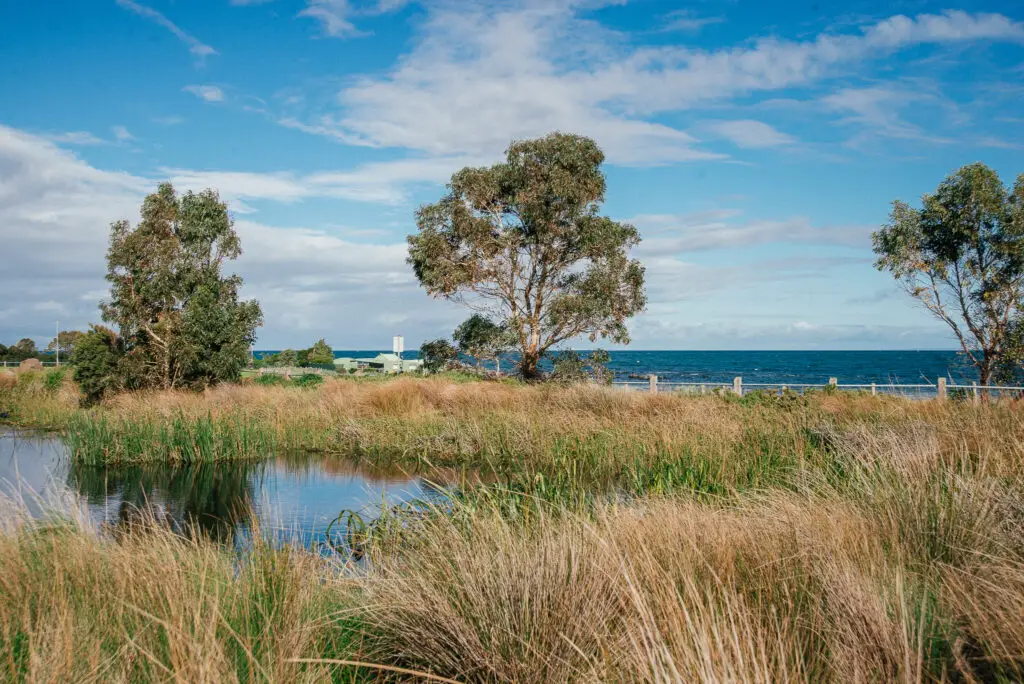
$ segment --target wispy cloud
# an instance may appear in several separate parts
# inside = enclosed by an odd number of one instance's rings
[[[100,145],[107,142],[88,131],[72,131],[68,132],[46,134],[42,137],[52,142],[79,146]]]
[[[821,103],[827,108],[844,114],[839,123],[857,125],[864,131],[847,141],[848,145],[856,146],[877,137],[921,140],[934,143],[949,143],[950,139],[930,134],[920,127],[905,120],[900,112],[913,103],[939,102],[936,96],[918,89],[883,86],[875,86],[863,88],[845,88],[822,98]]]
[[[678,47],[633,47],[581,14],[578,2],[516,3],[495,0],[473,4],[445,2],[427,5],[427,18],[412,48],[389,73],[361,78],[319,108],[279,117],[280,123],[352,145],[410,150],[430,155],[493,157],[512,139],[531,137],[555,130],[571,130],[597,138],[613,164],[656,164],[729,158],[727,152],[699,140],[694,132],[653,117],[724,103],[755,93],[814,87],[864,62],[919,45],[958,43],[974,40],[1024,41],[1024,25],[1001,15],[954,12],[892,17],[843,34],[825,33],[800,41],[765,38],[748,46],[707,51]],[[792,142],[792,136],[755,121],[726,122],[714,134],[744,148],[779,146]],[[863,124],[880,111],[864,101],[856,112],[856,97],[839,94],[828,103]],[[899,132],[899,123],[890,120],[890,133]]]
[[[683,9],[671,12],[664,17],[664,23],[661,28],[662,31],[669,32],[682,32],[693,33],[698,32],[706,26],[725,22],[724,17],[701,17],[697,16],[690,10]]]
[[[179,26],[159,12],[152,8],[141,5],[133,0],[115,0],[117,4],[163,27],[175,35],[179,40],[187,45],[190,52],[201,60],[218,53],[213,48],[207,45],[191,34],[184,31]]]
[[[795,138],[778,130],[767,124],[754,120],[718,121],[710,126],[711,130],[742,148],[771,148],[790,144],[797,142]]]
[[[123,142],[134,140],[134,137],[124,125],[116,125],[111,127],[112,132],[116,141]]]
[[[870,234],[874,226],[818,226],[805,217],[795,217],[784,220],[743,220],[743,211],[722,209],[714,211],[679,215],[638,215],[628,220],[645,235],[637,253],[653,257],[718,249],[730,249],[775,243],[864,247],[870,245]]]
[[[314,19],[318,21],[324,34],[331,37],[349,37],[361,35],[361,31],[348,19],[353,12],[348,0],[309,0],[306,8],[299,12],[298,16]]]
[[[182,90],[193,94],[203,100],[211,103],[224,101],[225,97],[223,90],[219,87],[214,85],[190,85],[183,88]]]
[[[179,125],[185,121],[184,117],[173,115],[168,116],[159,116],[152,119],[156,123],[165,126],[172,126]]]

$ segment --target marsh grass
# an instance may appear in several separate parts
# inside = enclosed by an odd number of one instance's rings
[[[1024,675],[1024,483],[1012,439],[982,439],[977,425],[1013,427],[1014,413],[956,412],[946,407],[914,406],[911,422],[900,405],[821,404],[817,419],[838,409],[827,428],[769,435],[742,449],[751,434],[740,428],[730,450],[703,452],[738,458],[733,450],[760,455],[734,467],[692,451],[685,464],[661,474],[633,460],[645,494],[564,506],[579,479],[519,481],[518,489],[498,480],[431,506],[406,506],[388,513],[380,524],[352,525],[366,558],[348,566],[303,550],[258,546],[241,558],[201,538],[182,538],[162,529],[134,526],[112,538],[77,523],[22,523],[0,530],[0,678],[12,680],[358,681],[377,678],[421,682],[426,675],[468,682],[887,681],[1019,681]],[[787,455],[789,444],[802,444],[808,451]],[[332,664],[328,661],[372,663],[377,667]],[[659,480],[671,495],[652,495]]]
[[[727,489],[773,487],[829,460],[832,435],[894,431],[928,432],[936,450],[995,476],[1018,473],[1024,458],[1024,414],[1011,402],[981,408],[957,402],[910,401],[897,398],[823,393],[808,397],[754,395],[742,398],[651,395],[597,387],[531,386],[484,382],[457,382],[444,378],[382,380],[350,379],[328,380],[320,387],[226,385],[203,392],[144,392],[121,395],[90,411],[77,408],[77,390],[68,376],[56,381],[51,374],[23,374],[16,388],[0,389],[0,404],[16,425],[61,429],[75,445],[76,458],[91,463],[254,458],[275,450],[301,450],[353,456],[377,465],[414,468],[472,467],[505,477],[525,473],[556,481],[570,473],[583,484],[611,483],[628,489],[661,491],[683,487],[715,494]]]

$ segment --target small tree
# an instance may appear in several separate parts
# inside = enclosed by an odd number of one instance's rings
[[[277,365],[283,367],[294,367],[297,363],[297,353],[292,349],[286,349],[277,354]]]
[[[83,404],[88,405],[96,404],[119,387],[118,367],[122,354],[121,344],[115,332],[103,326],[93,325],[88,332],[82,334],[77,338],[71,358],[71,362],[74,368],[74,377],[83,395]]]
[[[629,258],[629,250],[641,240],[635,228],[598,214],[605,195],[605,177],[600,168],[605,156],[592,139],[555,133],[543,138],[513,143],[508,149],[505,162],[488,168],[465,168],[452,177],[447,195],[435,204],[424,206],[417,213],[418,234],[409,236],[409,261],[420,283],[431,296],[460,301],[498,321],[514,334],[520,353],[520,370],[527,379],[539,376],[538,361],[553,345],[583,335],[626,343],[629,339],[626,321],[645,307],[644,270],[639,262]]]
[[[307,362],[311,364],[333,364],[334,360],[334,354],[332,348],[321,338],[307,351]]]
[[[1009,330],[1024,301],[1024,176],[1019,176],[1012,192],[1006,189],[995,172],[979,162],[963,167],[943,181],[934,194],[923,196],[921,210],[900,201],[895,201],[888,224],[872,235],[877,268],[891,273],[909,294],[950,327],[960,344],[963,353],[978,370],[982,386],[989,384],[1002,358],[1012,351]]]
[[[601,384],[610,384],[613,378],[613,373],[606,367],[610,360],[610,356],[606,350],[597,349],[584,356],[574,350],[564,350],[555,355],[553,361],[552,380],[572,384],[592,381]]]
[[[60,331],[57,337],[52,340],[46,348],[46,352],[53,353],[59,348],[60,354],[66,358],[68,358],[72,355],[76,341],[84,334],[80,331],[71,330],[73,331]]]
[[[515,339],[508,329],[493,322],[480,314],[474,314],[456,328],[452,336],[458,347],[460,352],[475,358],[478,369],[482,361],[493,360],[496,366],[496,370],[500,373],[500,356],[514,348],[515,344]]]
[[[22,360],[38,356],[38,350],[34,341],[30,338],[22,338],[8,349],[8,355],[15,360]]]
[[[122,373],[129,387],[201,387],[220,381],[236,379],[247,358],[255,328],[263,323],[259,303],[238,301],[241,277],[221,274],[222,264],[241,255],[241,244],[226,206],[212,189],[179,197],[170,184],[161,184],[157,191],[145,198],[141,211],[142,219],[134,228],[125,220],[112,225],[107,259],[111,298],[101,305],[104,320],[117,325],[126,352],[120,361]]]
[[[420,348],[420,357],[423,362],[423,368],[425,372],[434,373],[446,370],[458,357],[458,352],[455,348],[448,340],[441,339],[423,343]]]

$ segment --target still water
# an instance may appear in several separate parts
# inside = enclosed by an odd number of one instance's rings
[[[38,517],[50,510],[76,506],[97,525],[114,525],[132,521],[145,512],[181,531],[198,528],[224,543],[244,544],[255,528],[274,538],[310,545],[323,540],[327,525],[343,510],[359,510],[364,517],[373,517],[383,503],[392,504],[415,498],[433,498],[441,495],[436,481],[397,471],[381,471],[361,467],[349,460],[317,456],[276,457],[261,462],[213,464],[187,467],[141,466],[110,468],[87,467],[71,463],[59,437],[0,428],[0,494],[23,501],[31,514]]]

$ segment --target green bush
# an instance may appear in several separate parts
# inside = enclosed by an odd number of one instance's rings
[[[318,374],[309,373],[300,376],[294,379],[294,384],[301,387],[307,387],[312,388],[321,386],[324,382],[324,377]]]

